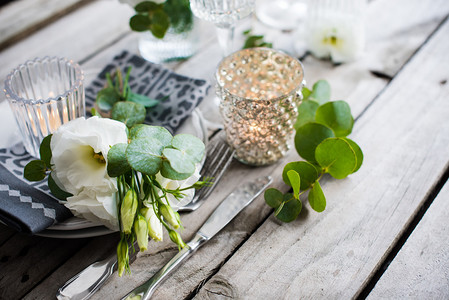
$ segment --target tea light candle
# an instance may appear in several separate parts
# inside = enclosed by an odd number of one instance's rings
[[[300,61],[284,53],[265,48],[254,48],[239,51],[232,54],[222,60],[216,72],[217,88],[217,94],[221,99],[220,110],[224,120],[227,140],[231,147],[236,150],[236,158],[245,163],[252,165],[263,165],[272,163],[283,157],[289,148],[288,144],[293,132],[293,126],[297,117],[297,106],[302,97],[300,91],[303,85],[303,69]]]

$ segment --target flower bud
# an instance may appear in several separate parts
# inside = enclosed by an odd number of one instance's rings
[[[179,233],[173,230],[170,230],[169,232],[169,236],[172,241],[177,244],[179,249],[181,249],[185,247],[186,245],[179,234]]]
[[[134,231],[136,235],[138,244],[140,249],[142,252],[146,250],[148,246],[148,224],[146,219],[142,216],[141,215],[137,215],[137,217],[134,223]]]
[[[138,204],[137,195],[134,189],[129,189],[126,194],[122,202],[121,207],[121,213],[122,231],[126,234],[130,234],[133,225],[136,212]]]
[[[163,216],[166,221],[175,229],[177,229],[180,227],[180,223],[178,220],[179,217],[176,217],[175,213],[171,207],[167,205],[163,204],[161,204],[160,207],[160,212]]]
[[[128,268],[129,262],[128,244],[126,240],[127,239],[121,239],[117,247],[118,270],[118,275],[121,277],[123,274],[124,270]]]
[[[151,208],[143,207],[140,212],[145,218],[148,222],[148,232],[151,238],[156,241],[162,241],[163,239],[163,228],[162,224],[156,215],[153,209],[154,208]]]

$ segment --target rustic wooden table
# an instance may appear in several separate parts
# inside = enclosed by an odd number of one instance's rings
[[[368,4],[366,49],[363,57],[353,63],[336,65],[307,56],[303,60],[307,82],[312,83],[321,78],[328,80],[333,88],[333,99],[345,99],[350,103],[356,122],[351,138],[360,143],[366,159],[359,172],[344,180],[325,179],[323,183],[328,202],[325,212],[315,213],[306,203],[299,218],[288,225],[278,222],[261,196],[242,212],[217,236],[197,252],[156,291],[153,299],[182,299],[186,298],[289,299],[309,298],[342,299],[354,298],[449,299],[449,186],[446,182],[449,174],[449,1],[372,0]],[[137,34],[130,31],[127,24],[133,10],[115,0],[86,1],[22,0],[0,7],[0,82],[16,65],[36,56],[53,55],[69,57],[94,74],[124,48],[137,54]],[[80,239],[55,239],[21,234],[0,225],[0,299],[52,299],[60,286],[84,267],[114,251],[117,240],[116,234]],[[269,167],[253,168],[234,162],[208,201],[197,212],[181,215],[185,226],[183,237],[187,241],[223,198],[238,183],[265,174],[274,175],[273,187],[286,191],[280,175],[285,162],[299,159],[293,150],[284,159]],[[161,243],[151,243],[150,249],[138,257],[132,265],[132,275],[120,278],[115,274],[91,299],[117,299],[149,278],[177,252],[177,248],[167,238]],[[213,72],[220,58],[220,53],[211,24],[202,24],[202,50],[185,62],[166,65],[179,73],[212,81]],[[279,32],[268,35],[280,49],[291,50],[292,33]]]

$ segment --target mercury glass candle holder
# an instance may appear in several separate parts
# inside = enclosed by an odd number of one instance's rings
[[[78,64],[65,58],[45,57],[28,61],[20,65],[7,76],[4,92],[8,101],[22,135],[24,146],[28,153],[35,157],[39,157],[39,147],[43,138],[52,133],[61,125],[71,120],[85,115],[85,103],[83,82],[84,76]]]
[[[253,48],[238,51],[225,58],[220,62],[216,74],[217,87],[216,91],[220,101],[220,111],[224,121],[224,126],[228,143],[236,152],[235,157],[243,163],[257,166],[271,164],[283,157],[288,150],[298,112],[297,108],[302,98],[301,89],[303,85],[304,74],[302,65],[300,61],[284,53],[269,48]]]

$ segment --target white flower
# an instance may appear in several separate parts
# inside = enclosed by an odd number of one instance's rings
[[[117,211],[115,196],[117,189],[116,178],[110,178],[107,173],[107,154],[111,146],[120,143],[127,143],[126,127],[123,123],[113,120],[93,117],[88,119],[79,118],[63,125],[54,133],[51,139],[52,160],[53,168],[52,176],[59,187],[73,195],[67,198],[65,206],[69,208],[75,216],[81,216],[89,220],[100,222],[111,229],[118,230]]]
[[[306,41],[309,49],[313,54],[319,58],[325,58],[330,56],[333,62],[338,63],[353,61],[362,52],[364,43],[364,31],[361,18],[353,17],[341,14],[333,14],[326,17],[320,18],[309,22],[306,31]]]
[[[184,180],[175,180],[164,178],[160,173],[156,174],[156,179],[162,187],[166,189],[175,190],[178,188],[182,189],[190,186],[197,182],[200,179],[199,166],[198,164],[193,174],[188,178]],[[176,211],[181,207],[186,205],[191,202],[193,198],[196,190],[192,188],[181,192],[184,196],[180,201],[175,198],[172,194],[167,194],[167,198],[170,204],[174,211]],[[162,195],[162,193],[159,194]]]

